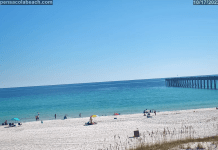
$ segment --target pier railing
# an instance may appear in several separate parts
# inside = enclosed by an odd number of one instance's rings
[[[166,78],[165,81],[165,85],[168,87],[176,87],[191,88],[208,89],[217,89],[217,84],[218,76],[194,76],[192,77],[182,77],[170,78]]]

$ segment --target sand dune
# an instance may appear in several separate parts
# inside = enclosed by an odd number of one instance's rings
[[[101,116],[93,120],[99,124],[88,126],[83,126],[89,119],[88,117],[84,118],[74,118],[63,120],[48,120],[43,121],[43,125],[40,121],[23,123],[23,125],[19,127],[15,127],[5,128],[5,126],[0,126],[0,150],[11,149],[74,149],[78,150],[93,149],[123,149],[132,147],[142,142],[151,143],[160,142],[164,140],[172,140],[184,138],[188,136],[199,137],[212,136],[218,134],[218,111],[214,108],[209,108],[205,109],[185,110],[180,111],[158,112],[156,116],[152,113],[152,118],[148,118],[141,114],[121,115],[114,119],[114,116]],[[138,129],[140,134],[140,138],[133,138],[135,129]]]

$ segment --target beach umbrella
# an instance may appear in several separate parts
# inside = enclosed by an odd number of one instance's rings
[[[97,115],[92,115],[91,117],[95,118],[93,117],[100,117]]]
[[[13,118],[10,120],[19,121],[21,120],[18,118]]]
[[[19,121],[21,120],[18,118],[12,118],[11,120],[16,121],[14,122]]]

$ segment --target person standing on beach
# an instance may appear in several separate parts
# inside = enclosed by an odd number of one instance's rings
[[[90,124],[93,124],[92,119],[92,117],[90,117]]]
[[[55,115],[55,120],[56,118],[56,113]]]
[[[79,117],[81,117],[81,113],[80,112]]]
[[[156,116],[156,109],[154,112]]]
[[[37,112],[38,114],[36,117],[36,121],[39,120],[39,112]]]

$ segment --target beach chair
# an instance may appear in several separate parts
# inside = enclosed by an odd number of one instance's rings
[[[88,125],[92,125],[92,124],[88,122],[84,124],[87,126]]]
[[[4,124],[6,123],[2,123],[2,126],[6,125]]]
[[[12,127],[17,126],[13,124],[15,123],[9,123],[9,127]]]
[[[21,124],[23,123],[18,123],[19,126],[23,125]]]
[[[147,115],[147,118],[152,118],[152,117],[149,112]]]

